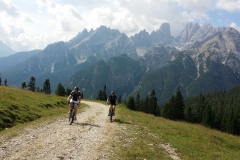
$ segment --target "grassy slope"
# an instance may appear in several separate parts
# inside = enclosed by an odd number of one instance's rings
[[[53,118],[61,115],[67,112],[67,110],[66,97],[62,97],[50,95],[47,95],[43,94],[20,89],[3,86],[0,86],[0,131],[5,133],[5,129],[8,128],[15,126],[20,126],[22,127],[30,123],[26,123],[26,122],[30,122],[36,120],[43,120],[47,118]]]
[[[155,117],[151,115],[138,112],[129,111],[124,105],[119,105],[118,104],[114,123],[118,123],[121,126],[117,130],[116,136],[113,137],[113,141],[111,143],[113,159],[149,159],[153,160],[164,159],[171,159],[161,145],[170,143],[173,148],[175,148],[178,155],[181,159],[188,160],[202,159],[207,160],[217,159],[232,160],[240,158],[240,138],[236,136],[231,135],[203,127],[203,126],[181,122],[172,121],[159,117]],[[7,135],[14,136],[27,125],[38,125],[37,121],[43,122],[50,119],[54,120],[54,119],[67,113],[66,97],[51,96],[10,87],[0,86],[0,125],[3,126],[7,124],[2,122],[5,121],[14,126],[16,126],[10,129],[0,131],[0,136]]]
[[[165,155],[167,155],[162,146],[161,148],[161,143],[168,144],[170,143],[173,148],[175,148],[178,155],[181,159],[188,160],[210,160],[214,159],[225,160],[234,160],[239,159],[240,155],[240,137],[224,133],[204,127],[200,125],[186,123],[184,122],[172,121],[165,119],[161,117],[155,117],[151,115],[139,112],[130,111],[124,106],[118,104],[116,114],[115,121],[123,125],[125,124],[127,126],[128,132],[121,132],[120,128],[118,132],[120,138],[114,146],[114,150],[117,151],[112,155],[125,159],[171,159]]]

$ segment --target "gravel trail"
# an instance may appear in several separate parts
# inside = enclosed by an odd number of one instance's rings
[[[25,134],[23,134],[13,138],[9,141],[4,141],[4,139],[0,139],[4,143],[0,147],[0,160],[13,160],[11,159],[29,160],[37,159],[46,160],[73,159],[79,160],[108,159],[108,155],[103,151],[102,147],[114,131],[114,125],[118,124],[110,123],[107,115],[108,111],[108,107],[105,105],[93,102],[81,101],[89,106],[85,110],[77,115],[77,120],[70,126],[67,121],[67,115],[65,118],[57,119],[55,122],[47,124],[42,127],[36,128],[27,128]]]

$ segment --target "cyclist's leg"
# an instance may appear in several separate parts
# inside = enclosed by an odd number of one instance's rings
[[[111,103],[109,106],[109,108],[108,117],[110,114],[110,110],[112,107]]]

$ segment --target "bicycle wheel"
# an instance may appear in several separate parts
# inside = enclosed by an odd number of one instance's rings
[[[112,122],[113,113],[113,109],[111,109],[110,112],[110,122]]]
[[[75,109],[71,108],[69,116],[69,125],[71,125],[73,123],[74,119],[74,110]]]

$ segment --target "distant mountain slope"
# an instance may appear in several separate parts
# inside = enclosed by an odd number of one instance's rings
[[[6,45],[1,41],[0,42],[0,58],[3,57],[5,57],[15,53],[15,51],[14,51],[9,47]]]
[[[80,86],[79,87],[81,92],[83,92],[85,98],[91,98],[96,99],[99,91],[106,85],[107,89],[107,93],[108,95],[111,91],[115,91],[118,96],[125,97],[130,93],[139,82],[140,79],[145,72],[146,68],[141,67],[139,63],[133,60],[126,55],[121,55],[118,57],[114,57],[110,58],[107,62],[103,61],[99,61],[94,65],[84,70],[77,72],[74,76],[70,78],[66,85],[72,88],[76,85]]]
[[[32,50],[34,51],[20,52],[16,53],[9,56],[0,58],[0,72],[5,70],[16,65],[17,64],[26,60],[32,56],[33,56],[39,53],[42,50]]]

